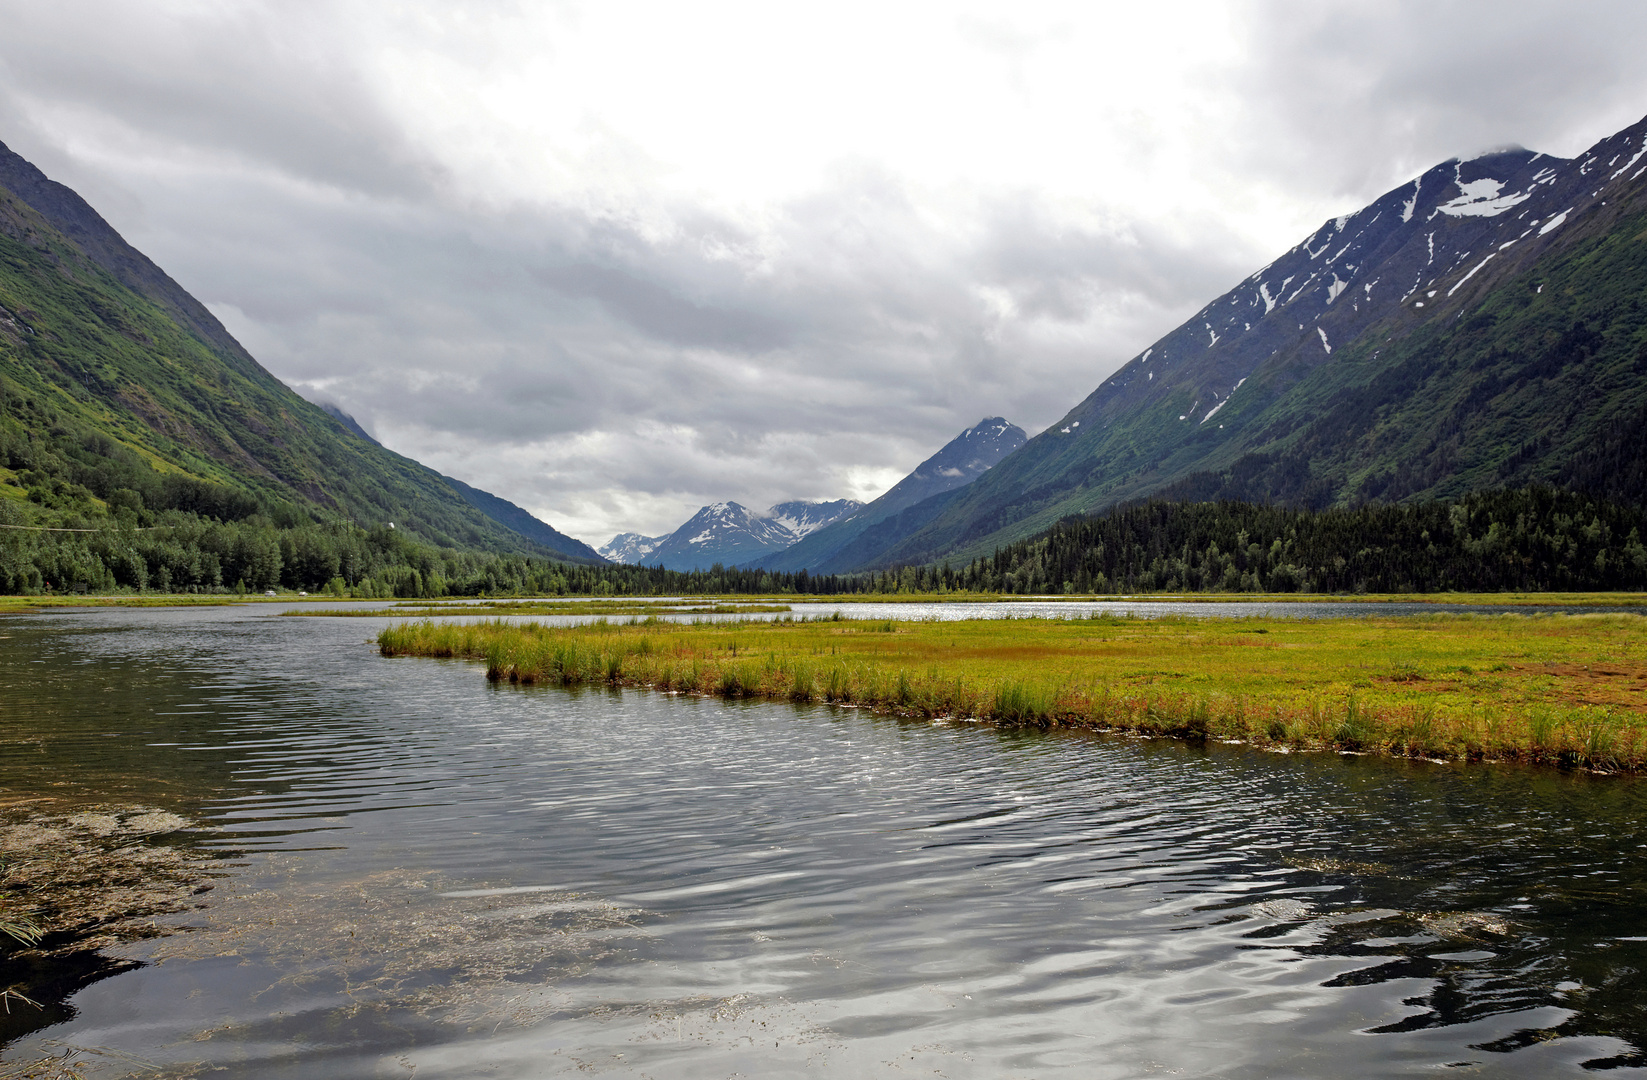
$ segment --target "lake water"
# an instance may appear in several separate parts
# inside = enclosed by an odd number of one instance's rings
[[[200,828],[145,844],[180,844],[218,857],[216,887],[161,923],[176,931],[32,975],[64,990],[44,1014],[11,1004],[8,1061],[68,1054],[95,1075],[286,1077],[850,1077],[1429,1076],[1445,1066],[1472,1076],[1558,1076],[1647,1065],[1647,789],[1636,779],[1251,751],[1248,747],[892,721],[860,711],[616,692],[488,686],[476,664],[381,658],[367,641],[384,620],[280,618],[259,608],[94,611],[0,619],[0,780],[6,796],[53,795],[61,805],[133,803],[181,814]]]

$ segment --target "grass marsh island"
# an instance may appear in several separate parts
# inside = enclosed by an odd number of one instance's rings
[[[499,682],[629,686],[699,694],[869,706],[900,716],[1244,741],[1279,750],[1331,750],[1445,760],[1521,761],[1611,771],[1647,770],[1647,637],[1642,616],[1621,613],[1335,619],[1131,619],[1105,614],[1086,619],[1030,619],[917,622],[784,619],[695,625],[636,619],[569,627],[489,621],[464,625],[426,620],[386,628],[377,639],[382,654],[484,660],[488,679]]]

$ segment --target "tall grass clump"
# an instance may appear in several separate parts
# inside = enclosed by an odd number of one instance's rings
[[[790,700],[802,703],[813,701],[816,692],[813,671],[809,664],[798,661],[792,665],[790,672],[790,685],[788,695]]]
[[[1374,739],[1374,728],[1356,695],[1351,694],[1346,701],[1344,715],[1333,734],[1333,740],[1339,747],[1351,750],[1360,750]]]
[[[825,700],[832,703],[850,702],[850,685],[848,674],[843,665],[836,664],[831,666],[826,675],[824,695]]]
[[[995,694],[990,718],[1016,725],[1044,725],[1049,722],[1052,711],[1052,697],[1041,687],[1022,680],[1011,680],[1000,684]]]

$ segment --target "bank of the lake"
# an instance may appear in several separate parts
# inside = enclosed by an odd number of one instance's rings
[[[377,639],[383,655],[481,659],[492,681],[630,686],[709,695],[862,705],[901,715],[1013,725],[1084,727],[1201,739],[1240,740],[1278,749],[1347,751],[1448,760],[1515,761],[1622,771],[1647,771],[1647,640],[1641,615],[1423,616],[1345,620],[1126,618],[984,620],[929,622],[780,619],[697,625],[650,620],[576,626],[424,620],[385,628]]]

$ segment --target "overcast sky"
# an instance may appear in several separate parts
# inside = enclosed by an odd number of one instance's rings
[[[392,448],[518,503],[594,545],[618,531],[669,532],[704,502],[874,497],[966,426],[998,413],[1036,434],[1159,336],[1314,229],[1439,161],[1513,143],[1567,157],[1647,113],[1647,16],[1639,2],[1277,0],[1217,3],[582,3],[575,0],[169,0],[0,0],[0,140],[83,194],[128,238],[213,309],[268,368],[307,397],[339,403]]]

